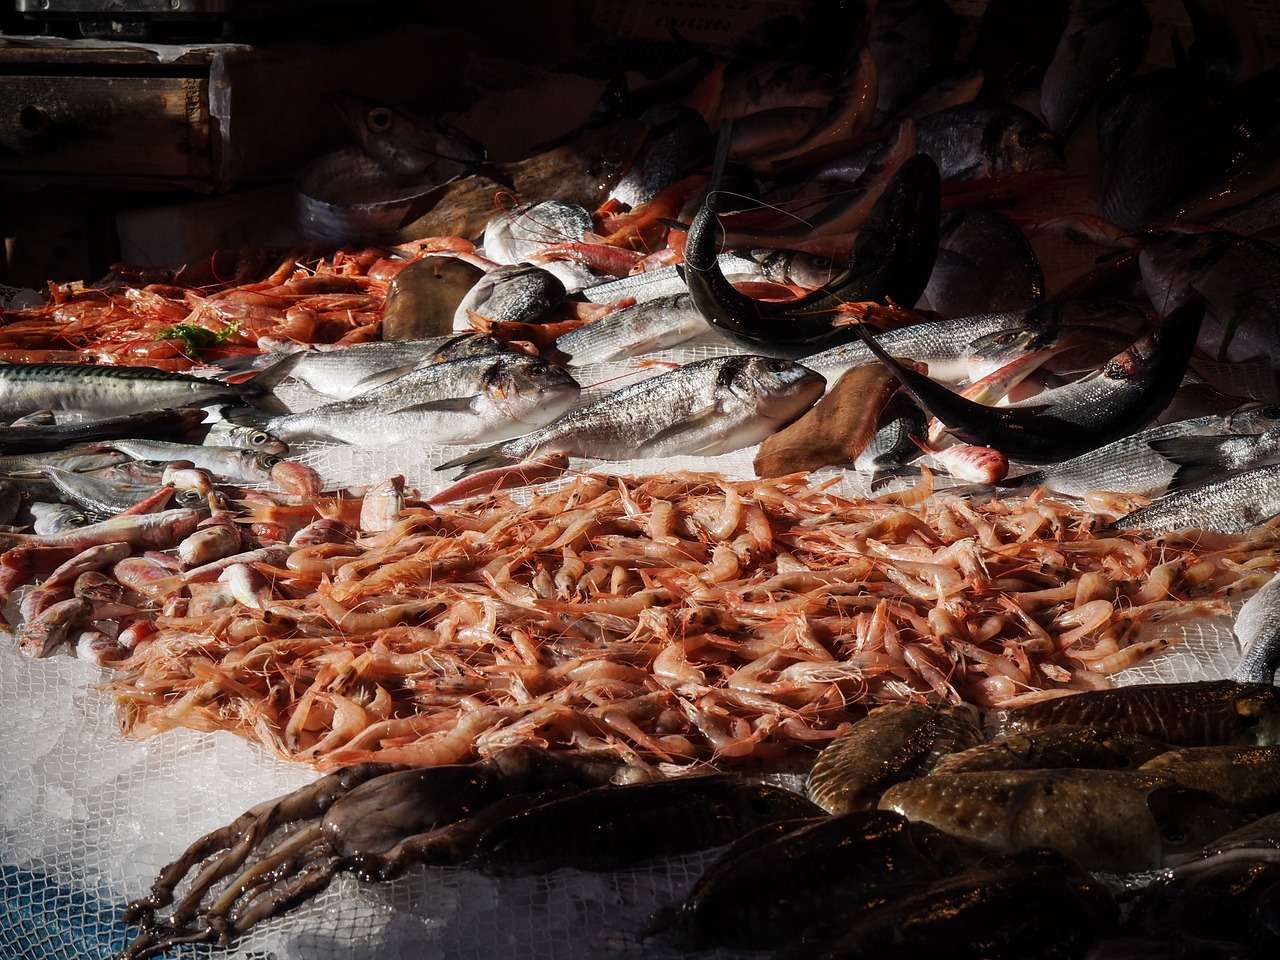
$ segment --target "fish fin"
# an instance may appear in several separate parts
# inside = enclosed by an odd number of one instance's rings
[[[255,393],[265,394],[274,390],[279,384],[292,375],[294,369],[307,355],[307,351],[297,351],[286,356],[264,368],[243,384]]]
[[[661,443],[717,418],[722,413],[723,409],[719,403],[714,402],[702,408],[693,412],[679,423],[667,427],[650,437],[644,444],[644,448]],[[689,449],[685,455],[697,455],[709,445],[705,444],[697,449]]]
[[[1221,473],[1222,469],[1220,458],[1224,443],[1236,437],[1204,436],[1174,437],[1149,441],[1148,445],[1154,452],[1179,467],[1167,486],[1167,493],[1186,489],[1208,481]]]
[[[503,442],[474,450],[447,461],[436,467],[435,471],[442,471],[459,467],[463,468],[455,479],[460,479],[478,471],[511,464],[521,459],[504,451],[507,443]]]
[[[224,420],[237,425],[265,429],[271,418],[265,414],[262,410],[245,406],[237,407],[221,407],[219,413]]]
[[[911,465],[878,469],[873,472],[869,490],[873,493],[879,492],[893,480],[901,478],[913,478],[919,476],[919,468]]]
[[[357,382],[353,388],[355,394],[364,393],[383,385],[410,373],[418,367],[419,361],[409,363],[372,374]]]
[[[473,395],[464,397],[453,397],[427,401],[386,409],[386,413],[427,412],[463,412],[471,410],[474,399]]]
[[[670,218],[658,217],[655,221],[670,229],[681,232],[686,232],[690,229],[690,225],[682,221]]]

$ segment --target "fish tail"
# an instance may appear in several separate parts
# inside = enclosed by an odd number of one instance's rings
[[[519,457],[515,456],[508,452],[506,443],[501,443],[474,450],[445,462],[436,467],[437,472],[459,467],[463,468],[454,480],[458,480],[480,471],[509,465],[518,461]]]
[[[243,406],[241,407],[223,407],[220,411],[222,418],[233,424],[265,430],[273,418],[261,409]]]
[[[266,367],[242,384],[255,394],[265,394],[271,392],[282,382],[291,376],[295,368],[307,355],[306,351],[298,351],[289,354]]]

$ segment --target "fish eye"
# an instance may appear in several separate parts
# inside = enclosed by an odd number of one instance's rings
[[[262,445],[267,443],[269,439],[268,435],[262,432],[254,432],[250,438],[250,442],[255,445]]]
[[[771,372],[781,372],[787,369],[788,365],[787,361],[776,359],[766,361],[765,368]]]
[[[374,132],[384,132],[390,129],[392,122],[392,114],[387,108],[381,107],[376,107],[368,111],[366,118],[366,123],[370,130]]]
[[[266,456],[261,459],[264,467],[271,468],[280,463],[281,461],[280,457],[270,456]]]

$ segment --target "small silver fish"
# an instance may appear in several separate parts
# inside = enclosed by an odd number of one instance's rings
[[[593,303],[608,303],[632,296],[639,303],[660,297],[670,296],[686,292],[688,287],[675,266],[656,269],[613,280],[583,289],[581,293],[586,300]],[[756,261],[734,253],[721,253],[716,260],[725,276],[732,281],[762,279],[764,270]]]
[[[668,348],[687,341],[711,330],[687,292],[646,301],[616,312],[581,327],[557,339],[556,349],[567,356],[570,363],[575,366],[621,359]]]
[[[1280,576],[1274,576],[1241,607],[1234,625],[1234,634],[1243,651],[1243,656],[1231,674],[1232,679],[1244,682],[1272,684],[1280,664]]]
[[[86,526],[90,522],[81,510],[69,505],[60,503],[31,502],[27,508],[34,519],[33,529],[35,534],[43,536],[64,533],[72,529]]]
[[[464,474],[509,462],[551,453],[613,460],[683,455],[715,456],[755,444],[800,416],[824,393],[825,379],[796,362],[755,356],[732,356],[699,361],[628,387],[568,413],[544,427],[519,438],[459,457],[437,469],[465,466]]]
[[[1171,493],[1116,521],[1113,525],[1118,530],[1138,529],[1156,532],[1169,532],[1192,529],[1227,534],[1241,534],[1261,525],[1280,513],[1280,466],[1274,465],[1243,472],[1194,488]]]
[[[189,461],[194,467],[208,471],[219,477],[239,482],[251,483],[268,482],[271,478],[271,469],[280,461],[276,456],[242,448],[179,444],[162,441],[136,440],[111,441],[112,447],[138,460],[157,462]]]
[[[203,441],[204,445],[240,448],[280,456],[289,452],[288,444],[259,428],[224,419],[212,423]]]
[[[57,487],[59,493],[91,519],[105,519],[126,510],[157,492],[157,486],[122,483],[82,473],[75,473],[54,467],[44,467],[41,473]]]

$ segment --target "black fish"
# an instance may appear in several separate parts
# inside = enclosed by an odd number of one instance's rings
[[[1158,332],[1143,337],[1107,363],[1098,373],[1051,392],[1034,406],[988,407],[966,399],[890,356],[861,324],[851,327],[881,361],[894,371],[905,390],[957,437],[969,443],[994,447],[1013,459],[1026,463],[1056,462],[1086,452],[1149,424],[1169,403],[1183,378],[1203,315],[1203,302],[1190,302],[1169,316]]]
[[[890,299],[898,303],[915,303],[926,284],[936,255],[940,204],[940,184],[936,165],[927,157],[917,155],[904,163],[877,202],[855,240],[850,269],[827,286],[797,300],[784,303],[765,303],[740,294],[727,280],[718,265],[714,193],[709,194],[690,227],[682,273],[695,304],[710,325],[749,349],[774,356],[799,357],[857,337],[851,328],[836,328],[831,321],[844,302]]]
[[[1062,169],[1065,159],[1055,137],[1039,119],[1025,110],[1011,104],[983,100],[961,104],[923,117],[918,123],[917,140],[920,151],[932,157],[937,164],[942,178],[948,185],[991,180],[1006,180],[1033,172]]]
[[[1017,225],[999,213],[978,208],[968,208],[949,212],[942,219],[938,256],[919,306],[939,313],[946,317],[961,317],[1029,308],[1044,298],[1044,276],[1035,252]]]
[[[733,842],[759,826],[777,820],[821,815],[820,809],[793,792],[731,776],[714,775],[602,787],[537,806],[497,824],[479,839],[474,861],[486,871],[501,874],[535,874],[568,867],[596,871],[620,869],[642,861],[681,854]]]
[[[189,408],[179,409],[165,409],[83,422],[27,427],[0,427],[0,450],[7,454],[42,452],[62,449],[73,444],[125,439],[171,439],[183,437],[204,421],[204,410]]]

